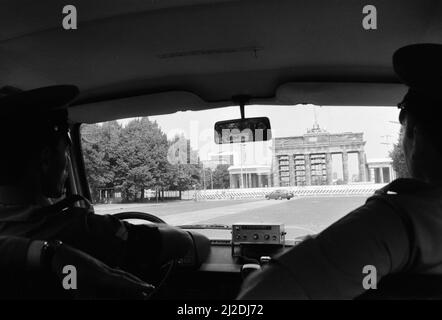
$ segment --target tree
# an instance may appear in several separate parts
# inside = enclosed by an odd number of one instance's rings
[[[215,189],[226,189],[230,187],[230,177],[228,169],[229,165],[223,164],[219,164],[216,168],[213,173],[213,184]]]
[[[200,184],[200,178],[199,171],[196,165],[190,164],[174,164],[170,166],[170,174],[169,189],[172,190],[182,190],[180,191],[191,189],[196,185]]]
[[[201,170],[196,151],[188,150],[189,144],[184,136],[179,136],[169,141],[156,122],[152,122],[147,117],[132,120],[124,128],[115,121],[107,122],[101,125],[94,124],[82,126],[82,145],[87,176],[95,203],[99,198],[99,189],[104,188],[119,190],[124,201],[132,201],[143,200],[145,189],[165,190],[183,190],[192,189],[195,185],[199,188],[201,184]],[[185,153],[178,156],[179,161],[169,161],[168,156],[171,150],[179,149]],[[181,141],[177,148],[172,148],[179,139]]]
[[[170,173],[169,177],[170,179],[168,183],[170,190],[184,190],[193,189],[194,187],[199,187],[201,183],[201,168],[199,164],[197,153],[190,147],[190,142],[182,135],[176,135],[169,143],[168,158],[170,166],[169,169]]]
[[[146,117],[130,121],[122,131],[119,147],[119,167],[123,170],[116,185],[121,188],[123,194],[123,198],[127,201],[135,200],[144,198],[144,190],[148,188],[161,189],[165,188],[169,180],[169,172],[170,167],[167,160],[167,155],[168,145],[167,137],[161,130],[156,122],[152,122]]]
[[[118,145],[118,140],[119,132],[121,128],[116,121],[112,121],[101,126],[96,124],[89,124],[83,125],[81,129],[82,143],[82,147],[86,171],[93,200],[98,201],[100,188],[112,188],[114,184],[115,174],[115,146]]]
[[[403,150],[402,142],[402,138],[404,133],[403,131],[403,127],[401,127],[399,138],[397,143],[393,145],[393,149],[394,150],[390,151],[389,155],[393,161],[393,168],[396,172],[398,178],[405,178],[410,176],[407,167]]]
[[[213,176],[213,172],[211,168],[208,168],[201,166],[200,171],[201,169],[200,187],[204,189],[212,189]]]

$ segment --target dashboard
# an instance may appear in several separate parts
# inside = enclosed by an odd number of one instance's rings
[[[240,256],[232,256],[231,245],[230,241],[226,240],[210,240],[211,250],[205,261],[198,267],[192,265],[179,264],[167,281],[161,295],[157,298],[162,299],[168,299],[179,300],[184,298],[188,300],[230,300],[235,299],[239,292],[242,284],[244,275],[243,266],[251,262]],[[275,248],[274,254],[276,254],[290,249],[291,245],[286,245],[285,247]]]
[[[246,230],[252,232],[252,240],[254,235],[258,234],[258,238],[263,240],[251,244],[248,237],[245,242],[238,242],[237,233],[232,232],[232,239],[210,239],[194,231],[190,231],[194,239],[195,246],[185,257],[177,261],[175,269],[165,284],[158,298],[178,300],[184,298],[194,300],[202,300],[235,299],[239,292],[244,278],[254,270],[258,269],[273,256],[288,250],[301,241],[285,240],[280,243],[265,243],[265,234],[257,233],[248,226]],[[259,227],[263,232],[270,229]]]

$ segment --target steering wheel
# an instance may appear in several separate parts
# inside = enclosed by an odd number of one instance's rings
[[[125,212],[114,214],[114,218],[115,217],[121,220],[134,219],[144,220],[150,222],[155,223],[168,224],[164,220],[152,214],[148,213],[141,212],[129,211],[130,212]],[[172,261],[166,263],[160,267],[160,274],[163,273],[163,275],[160,280],[157,284],[155,282],[155,289],[151,295],[150,298],[157,294],[167,279],[170,275],[175,265],[175,260],[170,260]]]
[[[136,219],[148,221],[154,223],[160,223],[167,224],[165,221],[158,217],[152,214],[149,213],[130,211],[128,212],[124,212],[112,215],[115,217],[121,220],[134,219]]]

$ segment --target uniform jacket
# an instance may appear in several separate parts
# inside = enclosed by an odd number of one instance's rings
[[[356,209],[314,237],[309,238],[286,252],[274,258],[270,265],[250,276],[244,283],[239,299],[352,299],[360,296],[368,291],[363,284],[368,272],[364,273],[365,266],[373,266],[376,271],[376,284],[394,275],[427,275],[442,274],[442,186],[432,185],[413,179],[397,179],[368,198],[364,205]]]

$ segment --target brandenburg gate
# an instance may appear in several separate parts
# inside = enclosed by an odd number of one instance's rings
[[[349,180],[348,157],[349,153],[356,153],[358,157],[359,178],[358,181],[363,182],[367,181],[366,158],[364,148],[363,133],[354,133],[348,132],[336,134],[331,134],[319,128],[319,124],[315,123],[312,129],[308,130],[306,134],[299,136],[276,138],[273,139],[273,180],[274,186],[322,185],[329,184],[333,184],[332,161],[332,156],[337,154],[342,156],[342,161],[343,183],[347,184]]]

